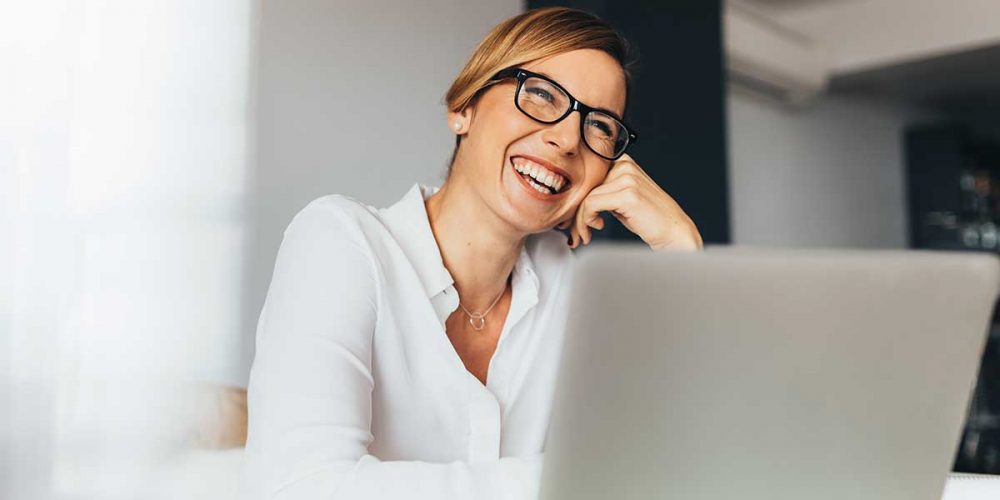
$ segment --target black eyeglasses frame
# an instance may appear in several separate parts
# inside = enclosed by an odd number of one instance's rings
[[[514,94],[514,103],[516,108],[531,119],[544,124],[554,124],[560,122],[575,111],[581,112],[580,129],[581,138],[586,146],[597,155],[612,161],[616,160],[626,153],[629,147],[637,141],[638,135],[615,113],[607,109],[591,107],[581,102],[557,82],[544,75],[520,68],[512,67],[499,71],[490,79],[491,83],[508,78],[515,78],[517,82],[517,87]],[[542,79],[557,88],[569,98],[571,104],[563,114],[554,120],[548,121],[539,119],[531,115],[521,107],[517,98],[525,81],[532,77]],[[619,122],[626,132],[627,140],[620,153],[612,157],[606,156],[596,151],[587,141],[584,129],[586,120],[584,119],[592,110],[603,113]]]

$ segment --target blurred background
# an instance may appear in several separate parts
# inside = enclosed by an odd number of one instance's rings
[[[640,67],[627,118],[643,137],[630,154],[692,215],[707,243],[770,246],[943,249],[998,252],[1000,204],[1000,2],[993,0],[716,0],[550,2],[513,0],[342,1],[0,0],[0,393],[0,498],[233,498],[245,425],[243,393],[253,353],[253,335],[284,228],[295,213],[316,197],[339,192],[380,208],[394,202],[415,182],[440,185],[454,142],[445,122],[444,92],[482,37],[497,23],[528,8],[563,4],[587,9],[613,22],[639,49]],[[1000,474],[1000,329],[994,323],[954,470]],[[597,239],[637,240],[610,217]]]

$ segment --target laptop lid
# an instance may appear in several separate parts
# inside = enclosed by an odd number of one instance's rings
[[[671,498],[682,499],[939,500],[953,460],[988,331],[988,325],[1000,283],[1000,262],[995,255],[929,251],[782,249],[708,247],[701,253],[655,253],[642,246],[620,244],[597,244],[581,253],[574,272],[570,314],[541,482],[541,499]]]

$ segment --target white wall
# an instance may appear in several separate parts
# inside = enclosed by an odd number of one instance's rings
[[[455,140],[447,128],[443,94],[484,35],[499,22],[523,10],[522,0],[424,0],[417,2],[390,1],[286,0],[261,3],[257,93],[257,155],[252,182],[250,209],[254,223],[248,245],[243,327],[247,340],[243,363],[247,370],[252,356],[252,339],[282,233],[294,214],[313,199],[332,192],[350,195],[378,207],[399,199],[414,182],[440,183]]]
[[[903,248],[908,242],[902,133],[905,123],[920,116],[917,112],[878,99],[855,95],[826,95],[808,107],[797,110],[731,90],[728,103],[730,214],[733,244],[772,246]]]

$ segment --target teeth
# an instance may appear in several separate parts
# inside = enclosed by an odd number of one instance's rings
[[[561,189],[566,182],[566,179],[559,175],[523,158],[516,158],[514,164],[515,170],[530,177],[539,183],[549,187],[552,191],[557,192]],[[537,186],[533,186],[538,190],[546,194],[550,194],[548,191]]]

